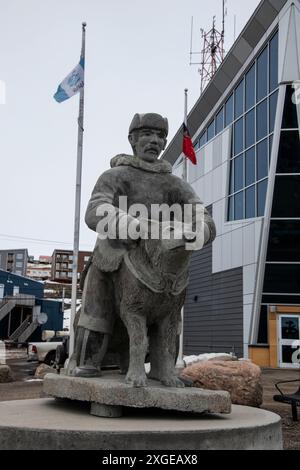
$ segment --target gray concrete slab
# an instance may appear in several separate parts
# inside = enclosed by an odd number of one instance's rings
[[[124,417],[114,419],[94,417],[87,413],[86,405],[77,402],[67,402],[50,399],[38,399],[34,400],[23,400],[0,403],[0,450],[38,449],[121,450],[179,450],[230,449],[234,450],[243,449],[251,450],[256,449],[282,449],[282,441],[280,417],[272,413],[263,410],[245,407],[233,406],[231,415],[215,415],[201,416],[157,410],[152,411],[127,409],[127,413]]]
[[[230,394],[225,391],[213,391],[203,390],[196,388],[171,388],[163,386],[157,381],[149,380],[148,387],[138,388],[129,385],[124,382],[124,378],[118,374],[107,374],[100,378],[83,378],[60,375],[49,374],[45,377],[44,384],[44,393],[49,396],[93,403],[98,403],[103,405],[133,407],[134,408],[157,408],[161,409],[195,413],[231,413],[231,403]]]

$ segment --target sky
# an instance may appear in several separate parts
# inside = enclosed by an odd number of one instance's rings
[[[120,153],[132,153],[128,140],[128,128],[134,113],[157,112],[169,118],[170,142],[182,122],[184,110],[184,88],[189,88],[189,110],[193,107],[200,94],[200,77],[197,66],[189,66],[189,58],[192,15],[194,19],[193,50],[198,51],[202,48],[200,29],[210,30],[213,16],[216,15],[217,27],[221,28],[222,0],[109,0],[0,0],[0,86],[4,81],[6,91],[5,104],[0,104],[0,183],[0,249],[27,248],[31,256],[51,255],[54,249],[72,249],[73,244],[78,104],[79,94],[60,104],[52,98],[58,85],[78,62],[81,48],[81,22],[87,21],[86,40],[85,109],[80,246],[81,250],[92,250],[97,235],[85,226],[84,216],[90,195],[100,174],[109,168],[111,158]],[[234,18],[236,15],[236,36],[240,33],[260,0],[227,0],[225,48],[229,51],[234,39]]]

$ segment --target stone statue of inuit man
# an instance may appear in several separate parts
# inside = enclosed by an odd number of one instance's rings
[[[76,320],[74,353],[70,359],[68,370],[69,375],[84,377],[96,377],[101,375],[101,365],[108,351],[118,352],[120,371],[126,375],[125,382],[135,387],[144,387],[148,385],[144,365],[146,354],[149,353],[151,370],[148,376],[170,387],[184,387],[175,374],[176,351],[176,340],[180,331],[181,313],[188,281],[188,271],[191,254],[214,240],[215,236],[214,222],[189,184],[172,174],[171,165],[166,161],[158,159],[167,144],[168,120],[157,114],[135,114],[129,129],[129,141],[133,150],[133,155],[118,155],[111,160],[111,169],[102,174],[97,181],[87,208],[85,220],[90,229],[99,233],[95,248],[85,279],[81,310]],[[189,207],[191,224],[170,215],[167,221],[162,218],[160,211],[153,215],[153,209],[161,208],[164,204],[164,209],[175,206],[181,210]],[[199,212],[202,216],[200,230],[195,229],[196,216]],[[154,237],[149,227],[156,229]]]

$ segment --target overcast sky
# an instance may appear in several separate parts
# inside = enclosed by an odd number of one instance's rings
[[[81,42],[81,21],[87,21],[85,128],[83,164],[81,230],[80,247],[85,250],[93,249],[95,234],[84,225],[84,213],[92,190],[99,175],[109,167],[110,159],[118,153],[132,153],[127,138],[129,124],[135,112],[158,112],[169,118],[170,129],[169,142],[183,121],[183,91],[186,86],[189,90],[189,109],[199,97],[200,81],[197,66],[189,67],[190,29],[191,16],[194,16],[194,50],[201,49],[200,28],[210,29],[213,15],[217,15],[217,25],[221,26],[222,0],[50,0],[0,0],[1,13],[0,20],[0,79],[6,83],[6,105],[0,104],[1,136],[0,140],[1,170],[0,196],[1,206],[0,231],[0,249],[27,248],[32,255],[51,255],[55,248],[73,249],[74,190],[76,162],[78,95],[59,105],[52,97],[58,85],[78,62]],[[236,33],[240,32],[260,1],[227,0],[226,51],[232,45],[234,34],[234,15],[236,15]]]

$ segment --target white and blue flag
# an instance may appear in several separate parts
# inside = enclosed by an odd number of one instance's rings
[[[57,91],[54,95],[54,99],[58,102],[62,102],[68,99],[80,91],[80,90],[84,85],[84,59],[85,58],[81,57],[80,62],[61,83],[58,87]]]

